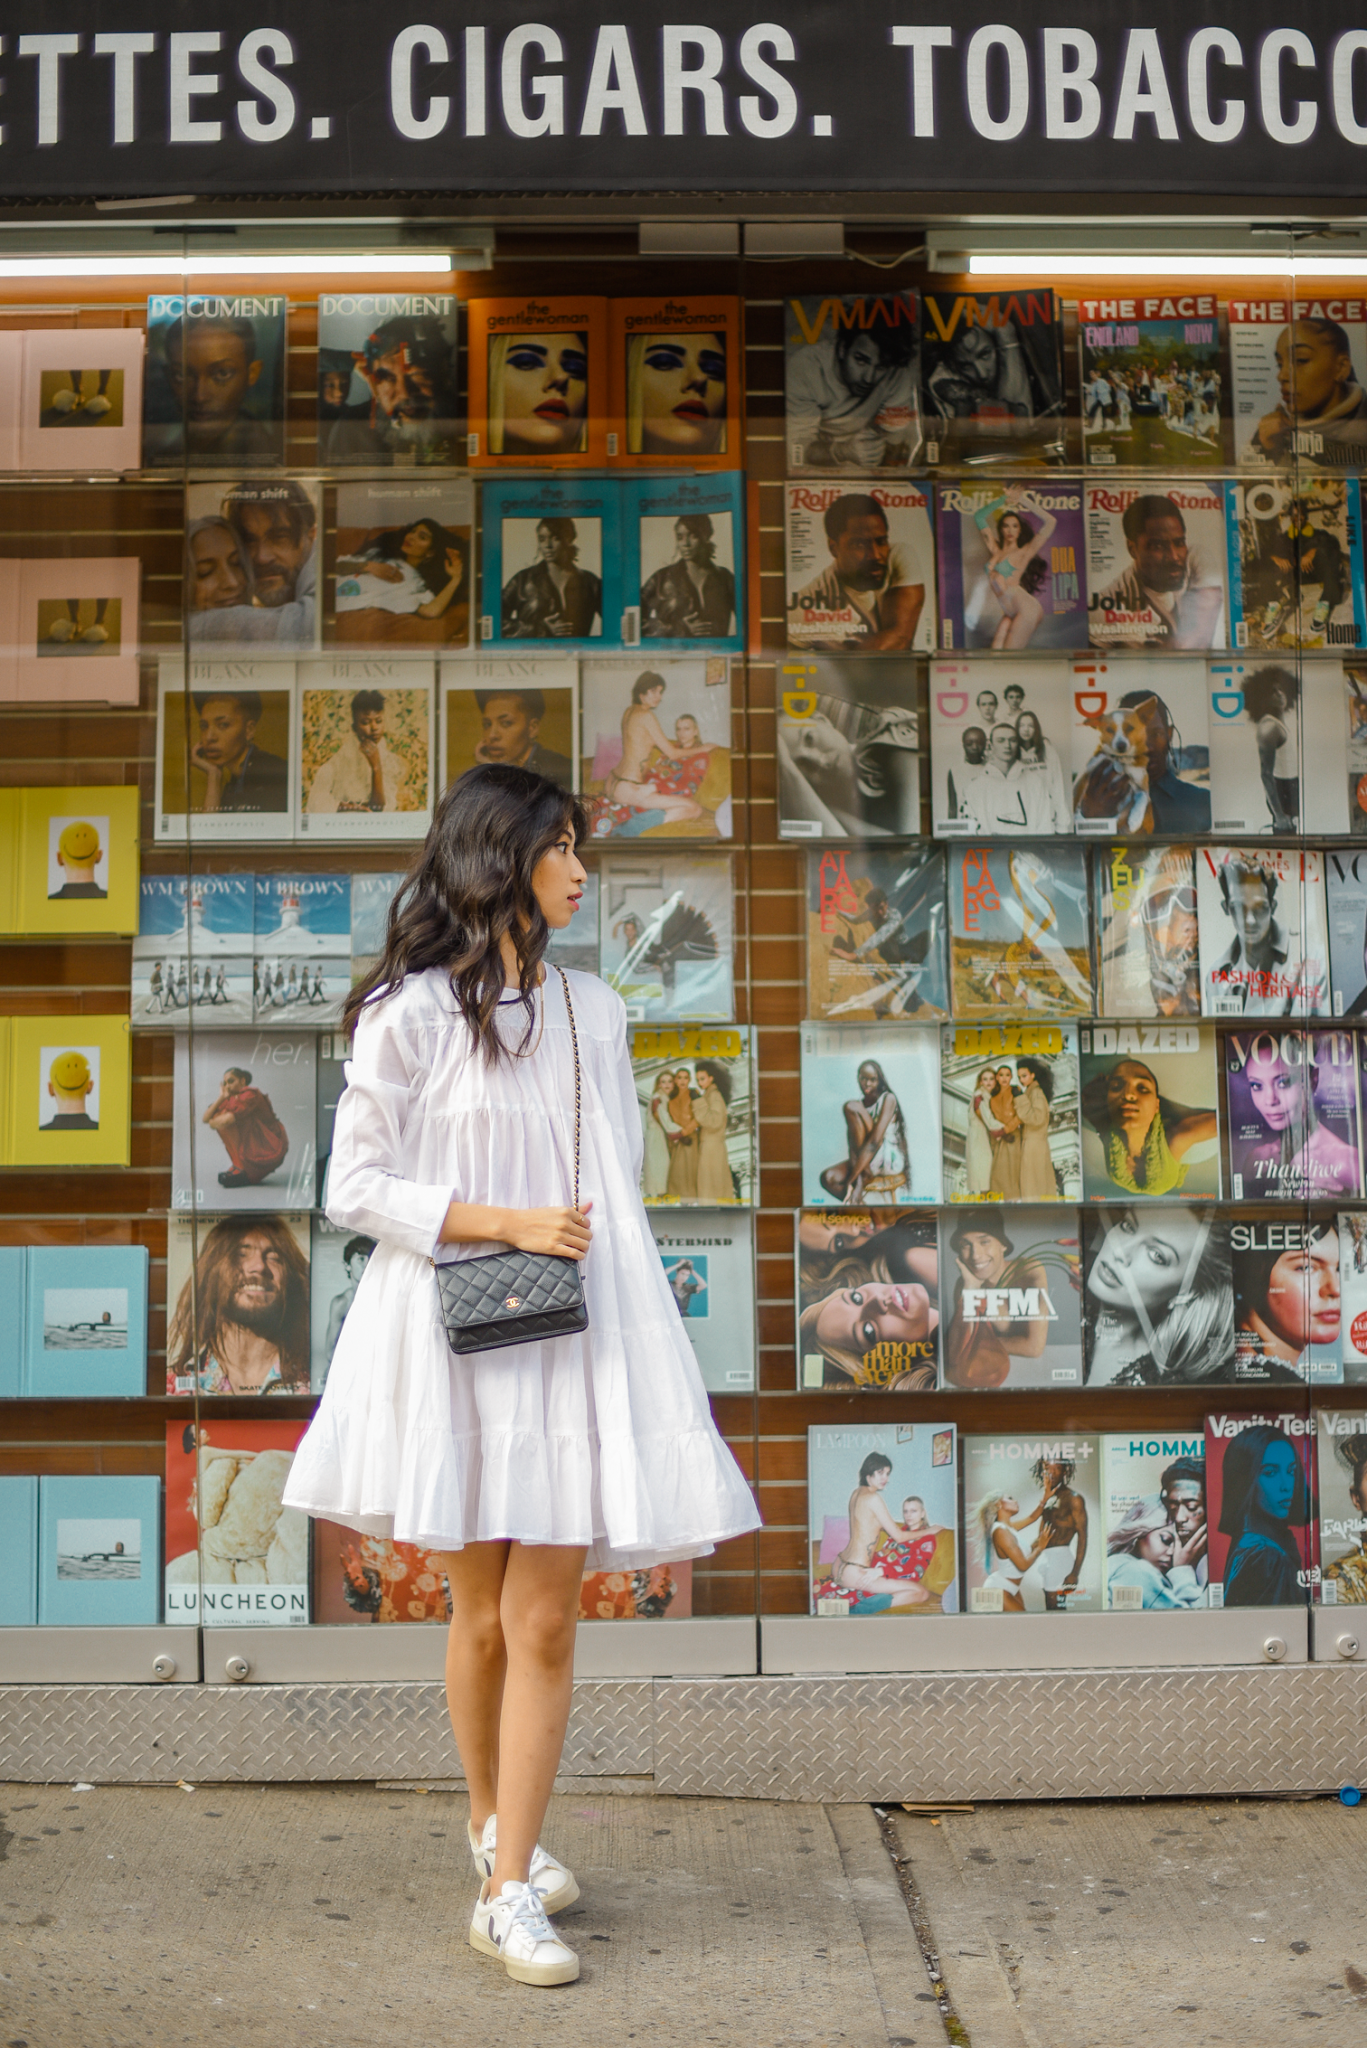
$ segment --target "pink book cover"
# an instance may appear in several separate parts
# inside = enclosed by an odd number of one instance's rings
[[[140,560],[133,555],[121,557],[70,557],[27,560],[19,565],[17,613],[3,643],[17,653],[16,695],[20,700],[138,703],[138,665]]]
[[[19,468],[43,471],[121,471],[140,465],[144,338],[142,330],[108,327],[34,328],[24,331],[18,412]]]

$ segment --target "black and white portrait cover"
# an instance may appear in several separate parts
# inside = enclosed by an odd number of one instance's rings
[[[786,589],[787,637],[789,649],[872,654],[933,651],[936,643],[934,552],[930,488],[912,481],[882,482],[854,477],[832,482],[786,483]]]
[[[615,480],[571,477],[497,480],[483,484],[480,503],[482,598],[479,639],[486,648],[518,643],[513,650],[560,652],[618,641],[622,606],[620,494]]]
[[[916,663],[906,658],[794,657],[781,664],[776,740],[780,837],[834,839],[920,836],[921,827],[920,689]]]
[[[789,474],[875,474],[885,469],[906,470],[916,463],[921,447],[919,299],[914,289],[895,293],[792,298],[784,304],[786,466]]]
[[[1104,1207],[1084,1212],[1084,1345],[1088,1389],[1129,1388],[1230,1382],[1234,1364],[1234,1322],[1229,1217],[1211,1205],[1171,1203]]]
[[[744,481],[738,474],[695,477],[639,478],[621,481],[623,558],[623,643],[639,642],[644,651],[708,649],[739,652],[744,642]]]
[[[940,838],[1003,838],[1072,836],[1073,822],[1069,730],[1074,717],[1072,664],[1066,660],[940,658],[930,665],[930,735],[933,833]]]
[[[1064,453],[1063,313],[1058,295],[1046,287],[1016,291],[968,293],[926,292],[922,300],[922,361],[926,456],[931,464],[1013,455],[1039,461],[1062,460]]]
[[[810,848],[807,854],[807,1013],[813,1020],[875,1020],[933,1021],[948,1016],[947,921],[943,854],[921,845],[887,852],[876,848]]]

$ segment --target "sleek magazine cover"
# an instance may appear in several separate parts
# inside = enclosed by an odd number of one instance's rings
[[[795,1213],[795,1238],[798,1386],[808,1390],[824,1388],[901,1393],[933,1390],[937,1380],[939,1309],[939,1260],[936,1218],[921,1211],[893,1212],[870,1208],[837,1210],[804,1208]]]
[[[485,649],[506,647],[562,653],[620,640],[622,611],[620,493],[617,481],[604,478],[544,477],[483,483],[480,496],[482,597],[478,638]]]
[[[788,482],[785,487],[787,645],[791,649],[874,654],[933,651],[936,644],[934,552],[930,487],[907,480],[885,482],[855,477],[831,482]]]
[[[143,465],[148,468],[175,467],[251,469],[281,465],[285,451],[287,301],[283,295],[153,294],[147,301],[147,358],[143,416]]]
[[[1139,1203],[1084,1211],[1082,1221],[1085,1260],[1084,1339],[1087,1389],[1152,1387],[1231,1383],[1235,1370],[1234,1310],[1229,1217],[1211,1205]]]
[[[1316,830],[1330,837],[1348,833],[1349,795],[1344,786],[1345,708],[1339,665],[1280,661],[1273,657],[1241,657],[1209,664],[1212,831],[1251,836],[1295,836],[1303,830],[1305,796],[1313,791]]]
[[[1315,1565],[1317,1529],[1314,1480],[1314,1417],[1292,1413],[1273,1415],[1215,1413],[1205,1418],[1209,1535],[1209,1606],[1306,1606]]]
[[[131,1020],[134,1026],[185,1030],[193,1019],[197,1027],[251,1024],[253,1011],[254,878],[248,874],[170,875],[142,876],[139,930],[132,947]]]
[[[1077,1210],[1029,1206],[1006,1208],[984,1206],[971,1212],[945,1213],[940,1217],[941,1259],[945,1293],[941,1330],[941,1387],[970,1390],[1081,1385],[1083,1376],[1080,1315],[1081,1253]]]
[[[1320,1386],[1343,1382],[1340,1236],[1336,1216],[1289,1216],[1284,1212],[1239,1210],[1231,1218],[1231,1244],[1236,1326],[1233,1380],[1239,1383],[1266,1382]]]
[[[1205,1437],[1198,1431],[1133,1432],[1102,1437],[1106,1549],[1106,1606],[1114,1611],[1167,1611],[1206,1606],[1208,1531],[1205,1494]]]
[[[1090,467],[1218,468],[1224,466],[1228,383],[1219,303],[1212,293],[1194,292],[1078,302],[1079,363],[1084,461]]]
[[[1347,1413],[1321,1409],[1316,1414],[1316,1435],[1320,1600],[1323,1605],[1367,1603],[1367,1419],[1360,1410]]]
[[[914,1022],[933,1021],[948,1016],[947,912],[943,856],[938,849],[921,846],[892,851],[860,847],[809,849],[807,857],[807,1014],[814,1020],[872,1021],[880,1017]]]
[[[261,1211],[253,1213],[172,1214],[168,1220],[166,1394],[306,1394],[310,1389],[310,1217],[306,1211]]]
[[[25,1259],[26,1336],[17,1391],[30,1398],[115,1396],[142,1397],[147,1390],[148,1251],[144,1245],[30,1245],[19,1255]]]
[[[709,1393],[737,1393],[751,1390],[755,1383],[755,1320],[753,1230],[751,1214],[732,1210],[694,1211],[680,1220],[661,1210],[651,1210],[649,1220],[671,1292]]]
[[[443,715],[443,789],[469,768],[489,762],[522,767],[545,776],[567,790],[576,790],[579,737],[578,662],[572,658],[509,657],[443,661],[440,672]]]
[[[304,1627],[310,1621],[309,1516],[282,1502],[294,1456],[307,1420],[231,1419],[215,1415],[210,1422],[178,1421],[166,1425],[165,1623]]]
[[[950,1203],[1077,1201],[1082,1193],[1079,1151],[1077,1027],[1069,1024],[955,1024],[943,1026],[941,1046],[941,1097],[944,1193]]]
[[[1361,1197],[1362,1189],[1356,1034],[1342,1029],[1311,1031],[1295,1027],[1267,1025],[1255,1030],[1230,1030],[1221,1038],[1225,1073],[1232,1198],[1236,1201],[1274,1199],[1301,1202]]]
[[[1264,465],[1359,470],[1367,451],[1367,306],[1361,298],[1318,298],[1296,303],[1279,298],[1259,301],[1231,301],[1228,310],[1234,402],[1234,459],[1239,468]]]
[[[963,1516],[968,1613],[1095,1612],[1101,1607],[1104,1528],[1099,1435],[1039,1433],[963,1437]]]
[[[1367,605],[1363,582],[1361,505],[1358,480],[1311,475],[1295,483],[1267,478],[1229,485],[1227,500],[1232,637],[1235,645],[1269,651],[1349,649],[1363,644]]]
[[[293,829],[292,797],[295,739],[293,661],[191,661],[187,691],[185,665],[178,655],[159,662],[154,837],[181,846],[193,835],[196,841],[289,839]]]
[[[469,404],[468,461],[472,467],[601,468],[606,460],[608,371],[607,300],[587,295],[581,298],[471,299],[467,312],[467,359]]]
[[[621,854],[605,858],[599,867],[599,972],[623,998],[629,1022],[728,1021],[734,1012],[733,954],[734,946],[732,873],[729,856],[705,854],[644,858]]]
[[[1062,461],[1065,451],[1065,406],[1062,302],[1050,288],[969,293],[927,292],[922,297],[922,382],[926,459],[931,465],[1017,456],[1030,461]]]
[[[460,464],[465,456],[463,406],[459,391],[458,348],[460,301],[451,293],[322,293],[318,302],[318,438],[320,462],[331,468],[359,465],[402,468]]]
[[[1197,849],[1196,864],[1203,1013],[1218,1018],[1323,1016],[1330,1014],[1330,1001],[1323,856],[1317,852],[1291,849],[1214,846]]]
[[[332,1223],[326,1215],[316,1213],[311,1219],[311,1248],[309,1272],[310,1324],[310,1390],[316,1393],[323,1391],[345,1319],[355,1299],[357,1289],[376,1246],[376,1239]]]
[[[234,482],[192,482],[185,486],[185,637],[192,651],[203,659],[217,660],[238,654],[270,657],[311,651],[318,642],[319,588],[323,546],[322,484],[297,477],[248,476]]]
[[[258,1027],[331,1030],[340,1020],[341,1005],[351,987],[351,879],[349,875],[268,873],[255,877],[254,1020]]]
[[[936,487],[940,647],[1001,650],[1080,648],[1088,644],[1082,490],[1080,479],[1003,484],[995,478],[978,483],[969,479]]]
[[[1215,1032],[1194,1022],[1133,1023],[1079,1026],[1083,1193],[1087,1201],[1152,1200],[1180,1193],[1183,1199],[1218,1198],[1221,1191]]]
[[[1074,714],[1072,666],[1063,658],[1046,662],[939,658],[930,664],[930,736],[933,834],[945,838],[1072,835],[1073,827],[1068,734]]]
[[[1071,773],[1074,829],[1081,835],[1173,837],[1207,833],[1211,830],[1210,759],[1206,664],[1195,660],[1165,659],[1159,672],[1135,681],[1128,664],[1094,657],[1074,663],[1072,677]]]
[[[291,1208],[311,1205],[315,1198],[315,1095],[316,1031],[295,1031],[198,1032],[177,1038],[175,1046],[171,1208],[177,1209],[220,1207],[239,1211],[273,1205]]]
[[[808,1429],[808,1499],[812,1614],[829,1617],[928,1616],[957,1613],[960,1607],[957,1530],[956,1429],[952,1423],[924,1422],[856,1427],[815,1426]]]
[[[920,687],[916,664],[905,658],[791,657],[781,664],[776,739],[779,837],[829,840],[919,836],[922,824]]]
[[[645,652],[707,649],[737,653],[744,647],[745,541],[744,478],[734,475],[624,479],[620,484],[623,556],[621,640],[627,645],[639,644]]]
[[[1149,485],[1089,482],[1084,485],[1087,537],[1087,578],[1090,638],[1092,647],[1193,652],[1230,646],[1226,550],[1225,487],[1220,481],[1156,479]]]
[[[647,1204],[752,1207],[756,1199],[755,1112],[751,1035],[749,1027],[633,1026],[628,1034],[644,1138],[642,1193]]]
[[[735,296],[612,299],[608,305],[609,379],[607,454],[610,463],[634,467],[686,466],[693,470],[741,469],[744,463],[742,382],[743,327],[741,303]]]
[[[432,817],[435,744],[434,673],[430,660],[335,658],[299,664],[297,694],[299,787],[297,828],[300,839],[421,840]]]
[[[919,297],[913,289],[894,293],[792,298],[784,304],[786,470],[792,476],[829,473],[873,475],[884,469],[905,470],[915,466],[921,449]]]
[[[468,480],[427,477],[338,484],[335,494],[336,531],[330,550],[323,636],[326,645],[381,650],[449,651],[469,647],[475,602],[474,545],[474,488]]]
[[[960,1018],[993,1018],[1008,1015],[1087,1017],[1093,1013],[1086,848],[1076,845],[978,845],[950,849],[947,855],[953,1011]]]
[[[1126,1018],[1196,1017],[1201,1012],[1195,854],[1192,845],[1140,843],[1098,847],[1092,858],[1096,894],[1097,1010],[1103,1016]]]
[[[807,1023],[801,1029],[802,1177],[803,1201],[814,1206],[893,1208],[940,1200],[939,1097],[939,1042],[936,1027],[902,1028],[873,1025]]]
[[[158,1543],[161,1483],[155,1475],[45,1474],[38,1479],[38,1581],[37,1620],[39,1626],[152,1626],[160,1619]]]
[[[646,653],[583,662],[581,669],[580,789],[589,818],[591,839],[729,840],[733,833],[730,666],[726,656],[665,657]]]

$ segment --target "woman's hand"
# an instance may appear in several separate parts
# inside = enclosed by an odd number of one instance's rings
[[[593,1204],[587,1201],[579,1211],[570,1206],[510,1211],[507,1241],[519,1249],[534,1253],[582,1259],[588,1251],[591,1233],[587,1215]]]

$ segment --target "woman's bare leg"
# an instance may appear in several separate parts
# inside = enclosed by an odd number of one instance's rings
[[[502,1634],[507,1649],[498,1745],[498,1823],[495,1868],[489,1889],[496,1894],[509,1880],[525,1883],[562,1752],[571,1699],[574,1643],[585,1557],[584,1547],[513,1545],[509,1549],[502,1589]]]
[[[469,1792],[472,1822],[479,1832],[497,1807],[500,1724],[508,1658],[500,1611],[511,1545],[506,1542],[472,1543],[457,1553],[443,1554],[438,1561],[447,1576],[452,1605],[445,1670],[448,1711]]]
[[[1043,607],[1032,594],[1017,591],[1017,607],[1007,635],[1002,643],[1003,647],[1013,649],[1029,645],[1043,617]]]

